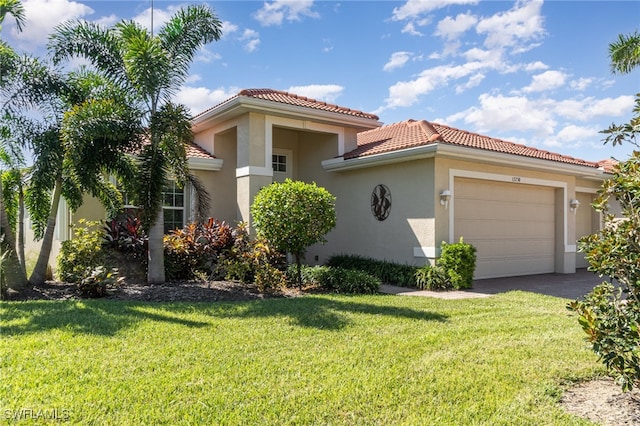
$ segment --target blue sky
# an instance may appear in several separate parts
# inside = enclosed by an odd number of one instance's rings
[[[599,132],[613,122],[624,123],[630,119],[634,94],[640,91],[640,69],[629,75],[611,75],[607,47],[620,34],[630,34],[640,29],[640,1],[476,1],[472,0],[346,1],[280,0],[274,1],[228,1],[208,2],[223,23],[223,38],[203,48],[193,64],[190,79],[176,97],[196,114],[230,97],[245,88],[268,88],[283,90],[378,115],[385,125],[409,119],[423,119],[563,154],[594,161],[611,157],[624,159],[632,148],[603,146]],[[5,21],[2,35],[17,51],[45,56],[47,36],[55,24],[68,19],[85,19],[109,26],[122,19],[133,19],[149,27],[151,0],[110,1],[23,0],[28,21],[23,33],[17,33],[11,21]],[[176,9],[188,3],[154,0],[154,27],[158,28]]]

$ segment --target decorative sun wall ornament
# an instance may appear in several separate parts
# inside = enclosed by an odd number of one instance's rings
[[[372,212],[375,218],[379,221],[383,221],[389,216],[391,208],[392,202],[391,196],[389,188],[385,185],[379,183],[374,189],[371,196],[371,206]]]

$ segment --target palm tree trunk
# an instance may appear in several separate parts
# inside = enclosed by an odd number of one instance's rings
[[[147,282],[150,284],[161,284],[166,281],[164,263],[164,249],[163,245],[164,229],[164,216],[162,207],[160,206],[156,219],[149,229],[148,248],[148,265]]]
[[[29,283],[32,285],[39,285],[44,283],[46,279],[46,274],[53,243],[54,232],[56,224],[56,220],[61,194],[62,181],[59,177],[55,183],[49,215],[45,232],[36,265],[29,279]]]
[[[24,216],[25,212],[24,197],[24,192],[21,184],[20,186],[18,197],[19,197],[18,206],[18,213],[16,230],[17,238],[17,246],[16,248],[18,260],[26,278],[26,270],[25,247],[25,233]]]
[[[16,249],[15,239],[11,228],[8,219],[4,205],[2,195],[0,190],[0,256],[4,253],[6,253],[4,260],[2,262],[2,269],[0,272],[3,276],[2,278],[9,288],[16,290],[26,287],[28,283],[25,272],[19,260]]]

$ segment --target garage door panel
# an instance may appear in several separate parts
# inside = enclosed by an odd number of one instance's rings
[[[466,242],[474,245],[477,250],[476,278],[483,278],[522,275],[553,272],[555,268],[554,254],[555,242],[555,194],[553,188],[465,178],[456,178],[454,185],[454,236],[456,240],[462,236]]]
[[[460,226],[456,228],[456,234],[463,236],[465,240],[472,237],[475,239],[495,239],[499,234],[504,236],[498,240],[520,240],[524,238],[529,239],[534,239],[542,235],[544,239],[553,238],[553,230],[549,230],[548,222],[536,222],[523,224],[523,221],[508,221],[486,220],[466,220],[460,222]]]

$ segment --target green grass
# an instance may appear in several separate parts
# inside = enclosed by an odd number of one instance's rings
[[[94,425],[193,424],[222,425],[320,424],[325,425],[585,425],[590,423],[567,414],[556,404],[566,383],[602,372],[586,344],[574,316],[564,309],[567,300],[521,292],[512,292],[483,299],[453,300],[392,296],[318,296],[233,303],[161,304],[96,300],[57,302],[12,302],[1,305],[0,416],[32,417],[23,423],[33,425],[33,417],[59,416],[71,424]]]

